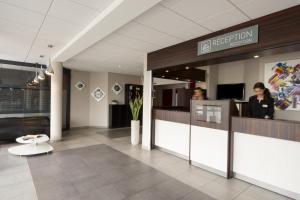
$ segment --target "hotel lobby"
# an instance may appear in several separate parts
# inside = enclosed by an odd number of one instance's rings
[[[300,0],[90,0],[0,0],[0,114],[0,200],[277,200],[300,199]]]

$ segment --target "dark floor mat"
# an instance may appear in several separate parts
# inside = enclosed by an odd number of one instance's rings
[[[98,145],[57,152],[51,154],[32,157],[27,158],[39,200],[119,200],[149,200],[160,200],[176,199],[193,200],[214,200],[210,196],[198,191],[187,185],[161,172],[106,145]]]

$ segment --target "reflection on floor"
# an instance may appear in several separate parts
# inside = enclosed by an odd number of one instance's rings
[[[97,133],[110,138],[115,138],[126,137],[130,136],[130,128],[119,128],[117,129],[104,129],[97,131]]]
[[[184,198],[188,199],[209,199],[213,198],[223,200],[286,200],[287,198],[282,196],[236,179],[227,180],[221,177],[195,167],[189,165],[186,161],[160,151],[154,150],[150,152],[141,150],[140,146],[136,147],[130,146],[130,136],[115,137],[108,136],[110,131],[103,129],[88,128],[86,129],[75,129],[64,133],[64,139],[59,142],[53,143],[55,150],[53,154],[27,158],[12,156],[7,153],[7,148],[15,144],[1,144],[0,149],[0,200],[37,200],[37,193],[39,196],[39,200],[46,199],[41,196],[49,190],[55,191],[60,196],[66,195],[64,200],[71,200],[81,199],[79,195],[74,198],[73,193],[82,194],[94,187],[99,189],[89,197],[84,198],[85,200],[94,199],[121,199],[135,194],[131,199],[175,199],[180,195],[185,194]],[[93,165],[93,170],[86,170],[85,164]],[[116,170],[121,165],[127,166],[122,171]],[[87,160],[78,163],[78,158]],[[62,168],[65,173],[61,177],[60,173]],[[82,179],[81,183],[75,181],[78,178]],[[51,200],[59,199],[52,196]],[[53,162],[60,164],[53,166]],[[209,195],[204,198],[203,193]],[[91,176],[91,179],[87,178],[84,176]],[[105,132],[105,134],[99,134],[99,132]],[[132,178],[127,176],[134,174]],[[67,180],[70,184],[64,184]],[[123,130],[128,133],[129,130]],[[94,196],[101,195],[97,198]],[[45,170],[48,174],[44,174]],[[155,183],[157,187],[153,187]]]

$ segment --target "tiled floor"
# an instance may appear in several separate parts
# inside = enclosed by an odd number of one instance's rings
[[[203,193],[216,199],[225,200],[287,200],[288,198],[282,196],[236,179],[228,180],[216,175],[192,166],[189,166],[187,162],[181,159],[157,150],[145,151],[138,147],[134,147],[130,145],[130,138],[128,137],[125,129],[112,132],[102,129],[88,128],[90,129],[78,129],[66,132],[62,141],[53,144],[55,151],[53,154],[36,157],[26,158],[13,156],[8,154],[6,149],[13,144],[2,144],[0,147],[0,200],[37,200],[39,194],[39,200],[46,199],[56,200],[55,195],[59,196],[63,196],[65,200],[74,199],[74,200],[81,199],[79,194],[85,194],[86,190],[95,189],[92,196],[83,198],[86,200],[93,199],[123,199],[130,196],[130,199],[153,199],[157,200],[162,199],[175,199],[179,197],[186,199],[194,199],[205,200]],[[42,192],[50,189],[54,191],[53,196],[42,198]],[[96,152],[86,151],[85,149],[100,147],[110,151]],[[92,157],[101,153],[101,161],[106,159],[111,160],[108,162],[102,162]],[[84,163],[92,164],[94,170],[86,170]],[[123,164],[125,166],[122,171],[114,169],[113,165],[118,166]],[[86,161],[78,162],[79,155]],[[118,159],[110,159],[113,153]],[[137,180],[142,180],[142,184],[136,184]],[[119,135],[111,136],[109,134],[117,133]],[[60,175],[62,168],[64,176]],[[65,185],[62,189],[61,184]],[[65,159],[69,159],[67,163]]]

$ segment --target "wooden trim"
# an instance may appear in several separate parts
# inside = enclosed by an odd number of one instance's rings
[[[200,37],[178,44],[159,50],[149,53],[147,62],[148,64],[148,70],[160,69],[173,66],[177,66],[189,64],[189,66],[194,64],[199,66],[203,65],[229,62],[251,58],[255,54],[259,53],[261,56],[266,55],[274,55],[280,53],[285,53],[300,50],[300,5],[299,5],[281,11],[234,26]],[[254,25],[259,25],[259,42],[256,44],[247,45],[222,51],[207,54],[199,56],[197,54],[197,43],[204,40],[230,32]]]
[[[249,118],[233,117],[232,122],[232,129],[234,132],[238,132],[248,134],[279,139],[282,139],[291,141],[300,142],[300,122],[293,121],[277,120],[265,120],[263,119]]]
[[[179,111],[167,110],[155,109],[153,112],[153,117],[154,119],[163,120],[167,121],[181,123],[190,125],[190,112]]]

